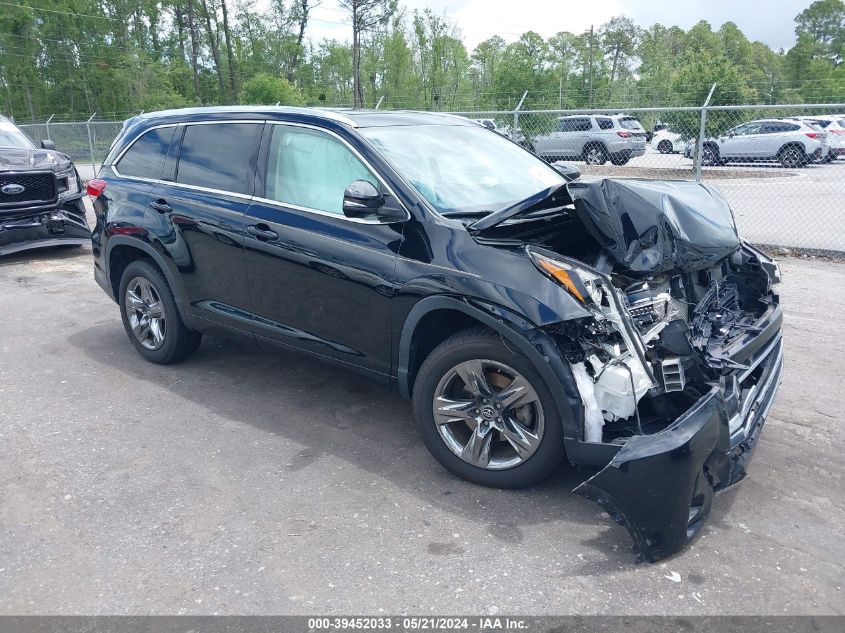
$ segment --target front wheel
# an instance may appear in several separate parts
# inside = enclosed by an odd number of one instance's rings
[[[124,327],[129,338],[140,355],[149,361],[160,364],[168,364],[181,361],[197,349],[201,341],[201,334],[188,329],[181,318],[172,292],[163,273],[149,260],[135,260],[126,267],[120,282],[119,299]]]
[[[714,166],[720,164],[720,158],[718,150],[713,145],[705,145],[702,149],[701,164],[707,166]]]
[[[552,396],[540,375],[529,360],[506,346],[498,335],[490,331],[473,329],[461,332],[447,339],[430,354],[421,367],[415,381],[413,399],[415,416],[425,443],[434,457],[453,474],[473,482],[497,488],[520,488],[536,483],[550,474],[563,458],[563,436],[561,422]]]

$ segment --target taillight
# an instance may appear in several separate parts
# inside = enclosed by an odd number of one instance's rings
[[[87,181],[86,186],[86,191],[87,195],[93,199],[95,199],[100,196],[105,189],[107,184],[104,180],[98,179],[92,179]]]
[[[822,135],[818,133],[814,132],[805,133],[806,136],[813,139],[821,138]]]
[[[629,132],[625,131],[617,131],[617,135],[623,138],[628,138],[632,135]]]

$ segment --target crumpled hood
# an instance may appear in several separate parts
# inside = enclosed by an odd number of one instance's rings
[[[591,181],[573,181],[566,186],[574,202],[577,216],[614,262],[626,268],[630,274],[646,276],[674,270],[692,271],[710,267],[737,250],[740,243],[732,213],[726,200],[716,189],[690,181],[661,181],[634,179],[602,179]]]
[[[53,171],[63,171],[69,169],[72,165],[70,159],[65,155],[56,151],[39,149],[0,148],[0,171],[36,170]]]

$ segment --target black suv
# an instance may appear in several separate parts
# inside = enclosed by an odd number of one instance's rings
[[[679,549],[701,529],[715,491],[738,481],[777,390],[782,364],[777,264],[738,238],[731,210],[718,192],[696,183],[629,180],[580,181],[564,168],[555,169],[509,140],[467,120],[444,114],[273,108],[215,108],[149,113],[128,121],[103,166],[100,178],[89,182],[97,219],[93,235],[96,280],[117,301],[129,339],[144,358],[162,364],[182,360],[197,348],[204,333],[232,333],[309,352],[384,381],[411,398],[425,445],[446,468],[468,480],[495,487],[524,487],[548,475],[562,459],[598,470],[575,491],[597,501],[628,527],[642,556],[654,561]]]
[[[62,245],[77,246],[90,243],[91,233],[86,221],[80,179],[74,166],[67,156],[58,152],[50,141],[41,141],[41,148],[37,147],[29,137],[5,117],[0,116],[0,256],[27,249]]]

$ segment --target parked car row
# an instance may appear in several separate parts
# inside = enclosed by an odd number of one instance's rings
[[[730,129],[717,137],[706,138],[702,145],[702,164],[709,166],[764,161],[776,161],[785,167],[798,168],[814,162],[829,163],[840,155],[845,155],[845,131],[842,126],[845,117],[800,117],[763,119],[747,122]],[[683,154],[688,158],[694,158],[698,139],[692,139],[686,146]],[[820,125],[817,121],[825,121],[827,126]]]

